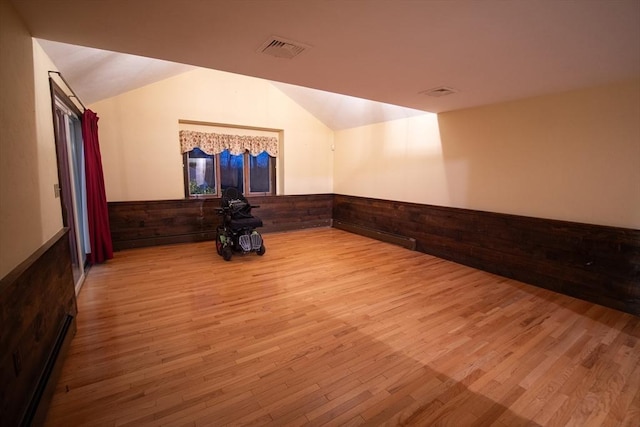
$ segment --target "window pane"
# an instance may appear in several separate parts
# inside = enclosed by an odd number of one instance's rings
[[[188,164],[189,168],[188,172],[189,182],[189,195],[216,194],[215,171],[215,167],[214,156],[207,154],[197,148],[195,148],[188,153]]]
[[[249,181],[250,185],[250,192],[270,193],[270,186],[271,182],[270,177],[270,156],[265,152],[263,152],[257,156],[249,156],[250,161],[250,165],[249,169],[250,177]]]
[[[243,175],[244,171],[243,155],[231,155],[227,149],[220,154],[220,173],[221,189],[224,190],[231,187],[236,188],[240,193],[244,193],[244,189],[243,185],[244,179]]]

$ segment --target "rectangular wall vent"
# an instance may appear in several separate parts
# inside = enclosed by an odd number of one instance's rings
[[[279,58],[292,59],[311,47],[306,45],[279,37],[273,36],[260,46],[258,52],[273,56]]]

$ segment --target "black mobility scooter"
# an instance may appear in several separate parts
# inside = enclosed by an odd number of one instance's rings
[[[257,208],[260,206],[251,206],[247,199],[235,188],[230,187],[223,191],[221,199],[221,206],[217,211],[222,217],[222,224],[217,228],[216,243],[216,249],[218,254],[223,257],[225,261],[230,261],[234,252],[247,253],[254,252],[258,255],[263,256],[266,250],[261,235],[255,229],[264,225],[262,221],[259,217],[254,217],[251,213],[252,208]]]

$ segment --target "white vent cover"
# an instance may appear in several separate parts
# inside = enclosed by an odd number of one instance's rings
[[[458,91],[450,87],[442,86],[419,92],[419,94],[425,95],[433,97],[440,97],[449,95],[453,94],[457,92]]]
[[[273,36],[260,46],[257,51],[269,55],[280,58],[291,59],[295,57],[311,47],[298,42],[285,39],[277,36]]]

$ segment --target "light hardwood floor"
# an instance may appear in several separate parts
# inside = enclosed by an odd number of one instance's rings
[[[460,265],[338,230],[326,228],[265,235],[267,255],[236,256],[227,263],[215,253],[214,242],[166,246],[117,252],[113,261],[92,268],[78,300],[78,332],[72,343],[47,417],[47,426],[234,425],[383,425],[518,426],[523,425],[640,426],[640,318]]]

